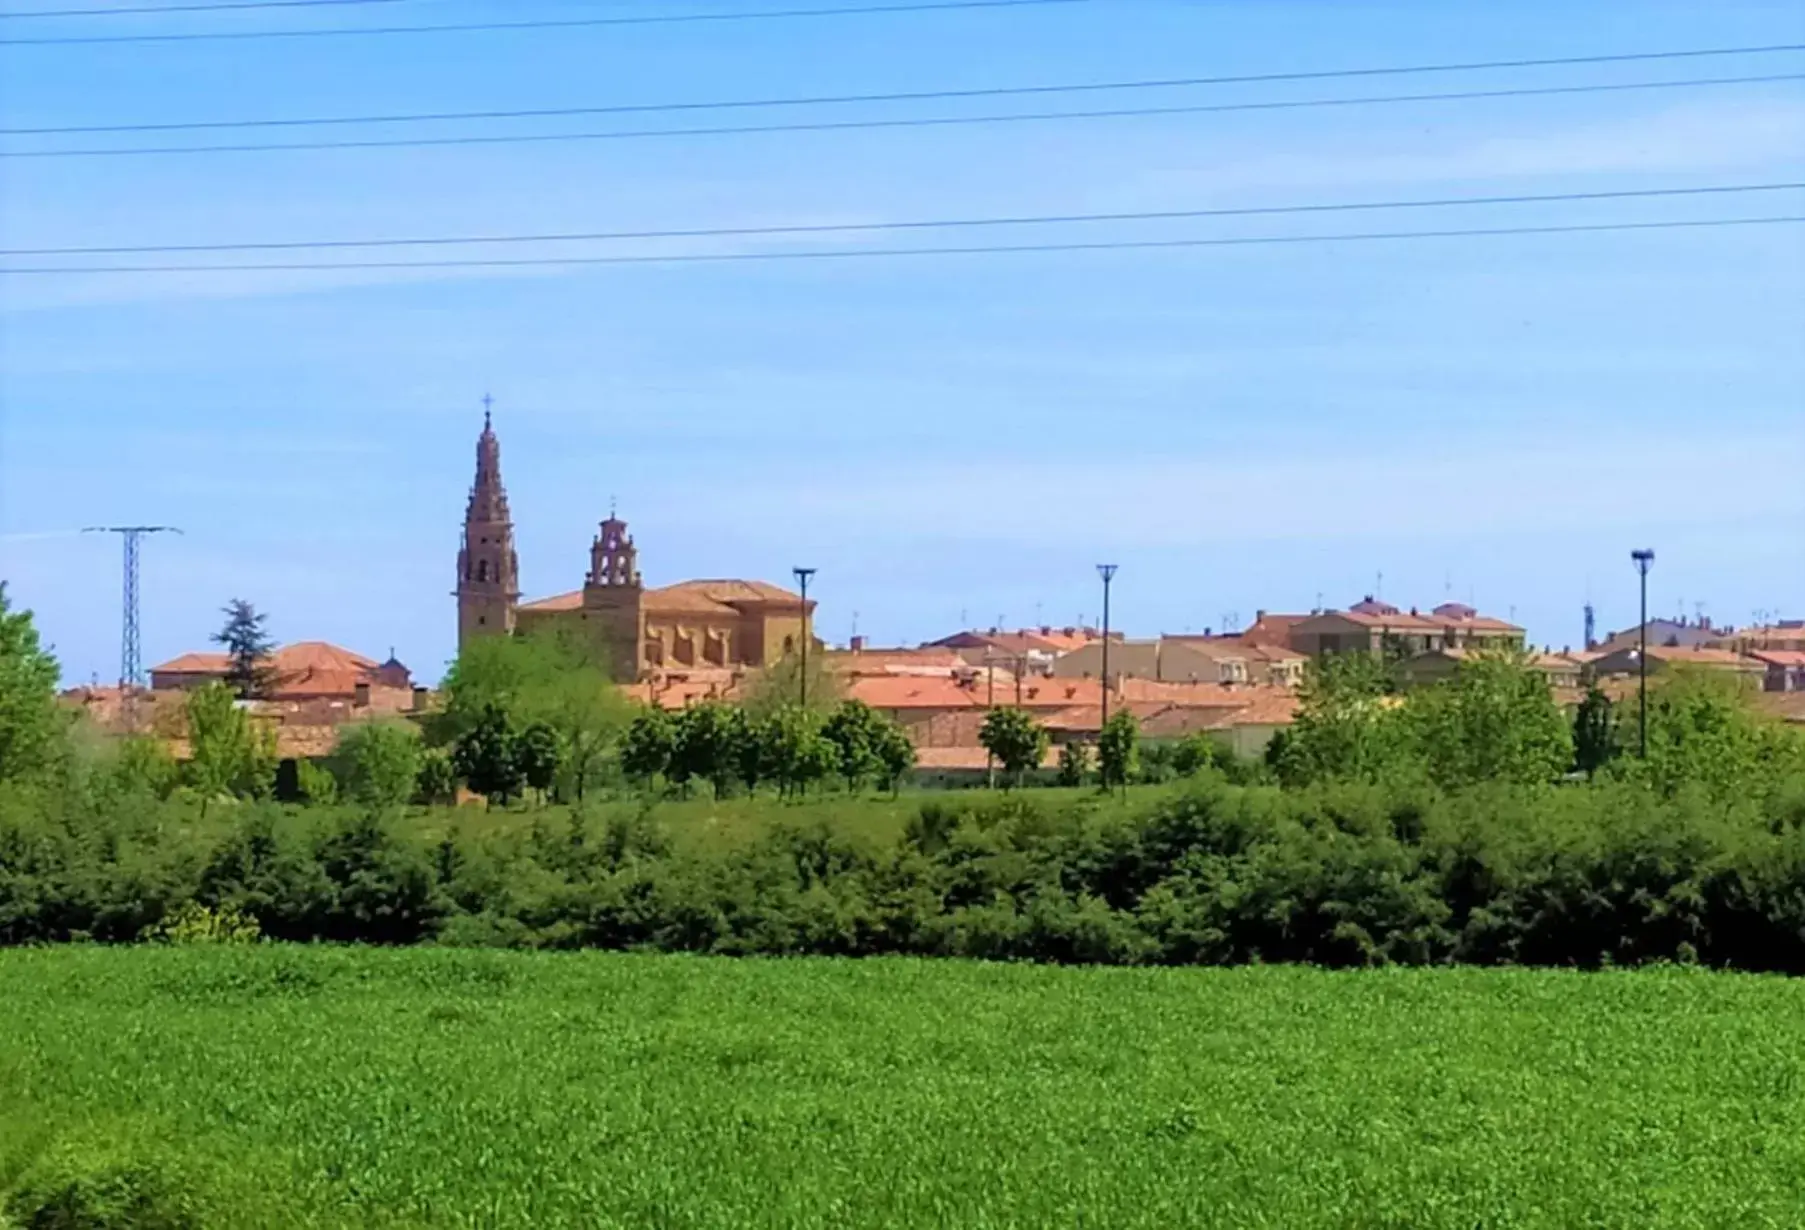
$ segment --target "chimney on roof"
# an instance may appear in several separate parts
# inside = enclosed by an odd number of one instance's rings
[[[1256,623],[1263,621],[1266,617],[1267,613],[1265,609],[1256,609]]]

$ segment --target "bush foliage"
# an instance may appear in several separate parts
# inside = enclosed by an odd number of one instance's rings
[[[884,845],[829,825],[772,823],[753,842],[722,849],[678,848],[660,828],[656,809],[475,837],[426,838],[419,823],[361,810],[245,805],[212,830],[181,822],[191,803],[89,800],[15,789],[0,798],[0,943],[124,941],[185,928],[197,917],[239,917],[273,939],[668,950],[744,954],[919,954],[1080,963],[1157,964],[1301,961],[1330,965],[1474,963],[1594,966],[1662,961],[1805,973],[1805,777],[1732,797],[1617,780],[1555,788],[1502,785],[1463,792],[1351,782],[1296,790],[1235,786],[1208,775],[1178,788],[1133,790],[1125,799],[1078,793],[949,796],[925,802],[899,841]]]

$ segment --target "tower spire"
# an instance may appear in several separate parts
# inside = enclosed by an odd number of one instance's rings
[[[500,446],[492,425],[492,397],[484,394],[484,425],[477,442],[475,475],[468,500],[461,548],[459,553],[457,591],[460,647],[476,636],[513,630],[518,596],[518,564],[513,542],[511,516],[500,470]]]

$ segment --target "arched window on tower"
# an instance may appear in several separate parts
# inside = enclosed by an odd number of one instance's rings
[[[488,569],[488,562],[484,560],[478,563],[476,580],[480,583],[485,583],[489,580]]]

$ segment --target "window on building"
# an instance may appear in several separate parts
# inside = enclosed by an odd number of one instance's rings
[[[487,560],[479,561],[477,569],[477,578],[478,582],[486,582],[489,580]]]

